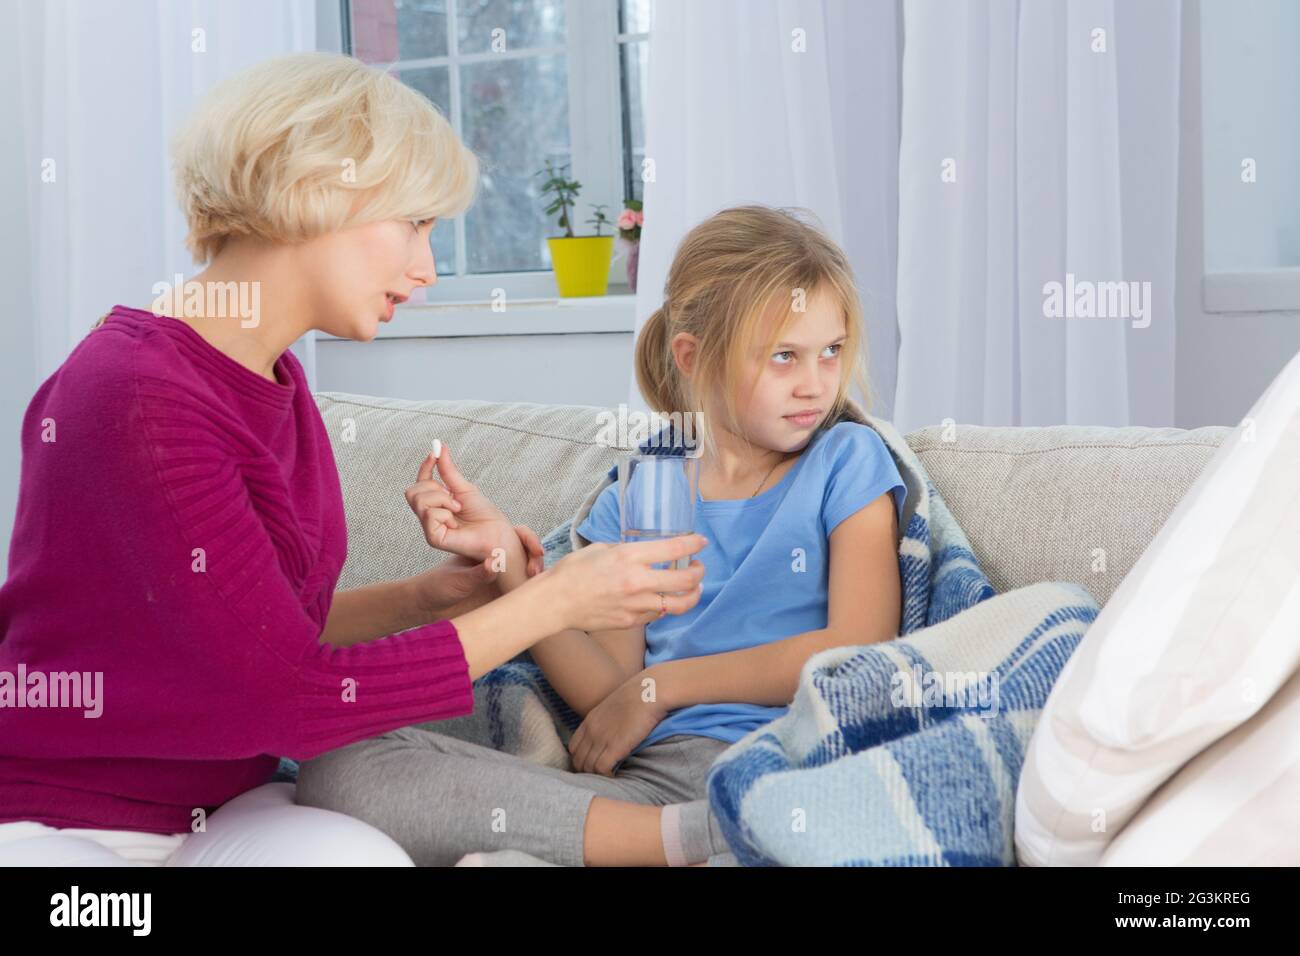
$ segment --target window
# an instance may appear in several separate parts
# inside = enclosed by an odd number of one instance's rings
[[[1201,26],[1204,222],[1204,301],[1207,312],[1300,311],[1300,155],[1300,117],[1294,104],[1300,88],[1300,62],[1293,51],[1300,34],[1300,7],[1290,0],[1260,0],[1248,5],[1228,0],[1201,0]]]
[[[570,176],[583,184],[574,213],[575,232],[589,234],[593,204],[602,204],[613,221],[627,198],[641,198],[641,163],[644,156],[643,107],[650,0],[343,0],[344,50],[367,63],[377,64],[432,100],[481,161],[481,185],[477,201],[462,218],[440,221],[431,236],[440,282],[426,295],[429,301],[486,299],[499,287],[514,299],[556,295],[546,238],[559,234],[555,219],[545,214],[537,172],[549,161],[570,165]]]

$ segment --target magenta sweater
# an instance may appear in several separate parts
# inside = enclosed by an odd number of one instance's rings
[[[272,777],[280,756],[301,759],[403,726],[472,712],[473,696],[464,652],[451,622],[439,621],[341,650],[319,643],[346,553],[346,530],[338,474],[328,436],[297,359],[288,350],[276,361],[274,384],[214,348],[182,321],[118,305],[37,391],[23,420],[21,481],[6,584],[0,589],[0,692],[26,668],[26,703],[35,703],[32,673],[102,673],[102,716],[87,717],[87,708],[0,705],[0,822],[31,820],[54,826],[188,833],[197,808],[209,811]]]

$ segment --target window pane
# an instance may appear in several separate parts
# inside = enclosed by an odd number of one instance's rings
[[[424,95],[450,120],[449,70],[446,66],[401,70],[393,69],[389,72],[407,85]],[[440,219],[432,231],[431,238],[438,274],[442,276],[455,274],[455,241],[454,220]]]
[[[431,245],[434,253],[436,274],[440,277],[455,275],[455,219],[439,219],[431,233]]]
[[[483,168],[479,197],[466,216],[466,243],[469,272],[521,271],[549,268],[549,254],[544,238],[560,234],[555,217],[547,217],[540,190],[544,178],[535,175],[549,157],[558,164],[568,163],[570,154],[566,60],[562,54],[468,63],[461,68],[463,139],[479,157]],[[580,194],[574,218],[580,222],[590,213]]]
[[[620,44],[620,57],[623,81],[624,101],[624,128],[625,184],[628,197],[640,200],[643,196],[642,163],[645,156],[644,111],[644,95],[646,87],[648,64],[648,43],[644,41],[633,41]]]
[[[383,63],[447,55],[446,0],[351,0],[352,30],[352,55],[367,63]]]
[[[644,33],[650,31],[650,0],[621,0],[622,6],[622,33]]]
[[[1300,89],[1300,61],[1294,53],[1300,34],[1300,7],[1291,0],[1257,0],[1250,4],[1201,0],[1204,231],[1204,257],[1206,272],[1245,272],[1300,267],[1300,124],[1295,99]]]
[[[565,43],[564,0],[459,0],[457,7],[458,50],[462,53],[486,52],[493,49],[493,31],[499,29],[505,32],[500,36],[506,50],[537,46],[557,45]]]
[[[428,67],[415,69],[390,69],[389,72],[404,83],[421,93],[432,102],[449,122],[451,117],[450,98],[449,71],[447,67]]]

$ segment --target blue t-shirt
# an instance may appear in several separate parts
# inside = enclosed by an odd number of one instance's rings
[[[828,626],[829,536],[840,523],[887,492],[893,494],[901,528],[906,489],[891,454],[878,433],[871,427],[851,422],[841,422],[818,433],[777,485],[748,500],[696,500],[696,530],[711,542],[694,556],[706,567],[701,598],[693,609],[681,615],[668,615],[646,625],[646,665],[743,649]],[[692,705],[672,711],[632,752],[677,733],[734,741],[785,713],[789,708],[729,702]],[[618,484],[604,488],[577,532],[590,541],[617,542],[620,538]]]

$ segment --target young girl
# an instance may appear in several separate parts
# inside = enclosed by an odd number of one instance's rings
[[[869,426],[842,419],[852,382],[862,383],[863,337],[860,306],[844,253],[818,230],[784,211],[748,205],[720,212],[690,231],[677,252],[666,283],[664,306],[651,316],[636,345],[636,378],[648,405],[662,414],[702,412],[704,430],[695,528],[710,542],[698,555],[705,568],[700,599],[692,610],[619,631],[564,630],[534,645],[531,654],[553,687],[584,720],[569,743],[573,772],[549,767],[438,733],[438,723],[410,727],[318,757],[302,767],[298,799],[360,817],[388,833],[420,864],[449,865],[471,852],[514,848],[561,865],[697,864],[726,849],[704,797],[708,768],[727,746],[785,712],[806,659],[824,648],[889,640],[897,634],[902,609],[897,547],[906,489],[883,439]],[[587,542],[619,541],[617,484],[605,487],[576,531]]]

